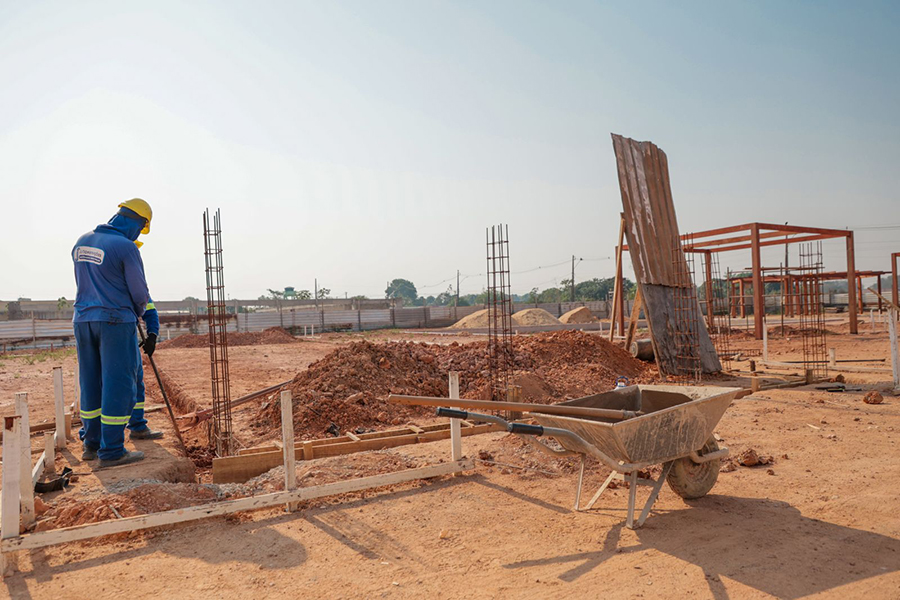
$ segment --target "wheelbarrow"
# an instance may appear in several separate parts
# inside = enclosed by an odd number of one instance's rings
[[[620,417],[579,417],[531,413],[537,425],[506,421],[500,417],[444,408],[438,409],[438,415],[500,424],[548,454],[555,456],[581,456],[574,510],[590,510],[615,478],[629,482],[626,528],[634,529],[643,525],[666,480],[674,492],[686,500],[704,497],[716,484],[721,460],[728,455],[728,448],[719,447],[712,432],[740,388],[704,386],[633,385],[553,405],[559,407],[583,407],[619,411]],[[611,468],[612,472],[585,507],[580,507],[586,456],[592,456]],[[650,486],[650,495],[637,519],[635,514],[637,486]],[[656,480],[639,476],[641,471],[655,464],[663,464],[661,473]],[[552,437],[562,448],[554,448],[536,438]]]

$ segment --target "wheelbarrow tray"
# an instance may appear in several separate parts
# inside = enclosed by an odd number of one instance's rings
[[[608,392],[562,402],[561,405],[627,410],[646,413],[632,419],[617,421],[600,418],[580,418],[532,413],[532,417],[545,427],[554,427],[571,431],[615,461],[630,464],[648,465],[661,463],[687,456],[703,447],[740,388],[709,386],[633,385]],[[558,439],[567,450],[590,455],[590,450],[570,439]]]

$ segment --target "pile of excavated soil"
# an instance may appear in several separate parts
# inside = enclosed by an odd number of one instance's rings
[[[296,375],[289,385],[294,401],[294,423],[298,438],[320,438],[328,432],[365,431],[375,427],[400,424],[416,418],[433,415],[433,408],[388,404],[386,398],[390,393],[398,394],[447,397],[448,371],[459,371],[461,397],[488,399],[489,381],[486,341],[440,345],[402,341],[376,344],[362,341],[341,347]],[[547,403],[613,389],[616,376],[623,375],[634,381],[652,381],[652,372],[645,364],[600,337],[577,331],[561,331],[514,338],[513,383],[522,386],[524,401]],[[253,426],[262,437],[280,429],[280,413],[278,403],[273,401],[262,404]]]
[[[180,483],[150,483],[135,487],[120,494],[105,495],[100,499],[88,501],[65,497],[50,505],[37,524],[36,531],[42,531],[67,527],[182,508],[211,502],[217,499],[216,491],[208,486]]]
[[[560,323],[567,324],[590,323],[596,321],[596,320],[592,312],[586,307],[580,307],[564,313],[559,319]]]
[[[299,341],[287,331],[280,327],[272,327],[259,332],[231,332],[227,334],[228,346],[244,346],[293,343]],[[209,344],[209,336],[205,334],[186,334],[164,342],[160,342],[160,348],[206,348]]]
[[[558,325],[560,321],[544,309],[536,308],[532,308],[522,310],[512,315],[512,319],[514,323],[520,326],[535,326]]]
[[[461,319],[449,327],[451,329],[470,329],[487,328],[489,325],[487,309],[482,309]]]

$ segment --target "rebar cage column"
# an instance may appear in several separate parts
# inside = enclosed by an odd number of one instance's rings
[[[211,219],[208,208],[203,215],[207,304],[207,320],[208,320],[213,417],[211,421],[211,440],[214,444],[216,453],[218,457],[228,456],[233,453],[233,437],[231,412],[227,333],[227,311],[225,303],[220,212],[217,208]]]
[[[504,402],[507,398],[514,356],[513,352],[511,331],[512,301],[510,282],[508,226],[502,225],[492,226],[486,230],[487,268],[487,290],[486,307],[488,311],[488,332],[489,336],[488,353],[490,389],[491,400]]]

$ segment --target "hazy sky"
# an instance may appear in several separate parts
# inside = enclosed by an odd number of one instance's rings
[[[312,288],[315,277],[334,294],[382,296],[387,279],[410,278],[424,295],[440,293],[461,270],[463,294],[483,288],[485,226],[509,223],[513,292],[549,286],[568,276],[570,255],[581,256],[576,279],[611,276],[621,202],[609,132],[654,142],[667,152],[680,229],[690,231],[754,221],[857,228],[857,268],[888,269],[890,251],[900,251],[900,35],[900,4],[868,2],[647,3],[531,2],[16,2],[1,0],[0,10],[0,299],[74,297],[70,250],[79,235],[108,220],[121,200],[140,195],[152,204],[155,218],[142,250],[151,291],[158,300],[204,295],[202,210],[222,208],[226,291],[231,297],[254,298],[269,288]],[[843,241],[825,243],[827,269],[844,270]],[[721,255],[721,269],[749,267],[749,251]],[[764,264],[777,266],[784,254],[780,247],[763,253]]]

